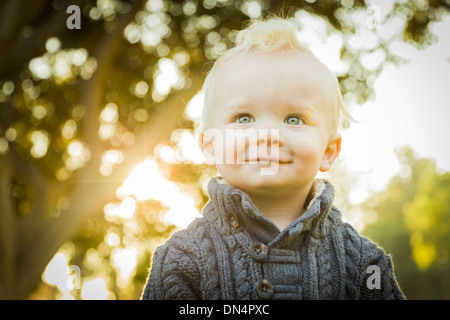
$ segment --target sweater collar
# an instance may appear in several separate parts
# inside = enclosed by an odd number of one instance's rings
[[[216,177],[211,179],[208,185],[208,192],[211,199],[205,208],[204,213],[205,217],[212,223],[225,232],[231,232],[243,227],[255,241],[259,241],[265,244],[269,244],[273,246],[283,246],[295,239],[298,239],[302,232],[309,231],[311,236],[315,238],[322,238],[328,233],[330,229],[340,218],[340,213],[336,210],[331,210],[335,194],[333,186],[328,180],[316,179],[307,200],[308,205],[306,211],[286,228],[280,231],[275,224],[266,217],[255,205],[248,194],[228,184],[220,177]]]

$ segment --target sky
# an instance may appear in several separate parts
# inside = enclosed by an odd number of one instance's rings
[[[341,154],[347,167],[358,172],[368,172],[361,176],[359,193],[353,195],[353,202],[361,202],[370,190],[376,191],[382,189],[393,175],[399,172],[399,165],[395,152],[396,148],[407,145],[411,146],[419,157],[433,158],[439,169],[450,172],[450,127],[448,122],[450,118],[450,37],[448,31],[450,27],[450,15],[442,21],[433,25],[431,30],[438,38],[438,42],[423,50],[418,50],[411,46],[398,42],[391,48],[399,55],[410,61],[406,64],[398,67],[391,65],[385,67],[375,83],[375,99],[361,106],[352,109],[352,114],[358,122],[352,124],[349,130],[342,132],[343,138],[343,145]]]

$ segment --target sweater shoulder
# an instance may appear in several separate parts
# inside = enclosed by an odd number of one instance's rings
[[[383,274],[392,275],[392,259],[391,255],[387,254],[384,249],[375,242],[367,237],[359,233],[350,223],[343,222],[339,228],[343,245],[343,253],[345,257],[347,271],[351,278],[356,279],[360,278],[360,281],[368,275],[369,271],[375,268]]]
[[[186,228],[177,231],[172,234],[169,238],[161,247],[172,248],[180,250],[186,252],[190,252],[194,250],[200,246],[202,241],[207,235],[209,233],[208,226],[204,217],[200,217],[191,222]]]
[[[359,287],[359,299],[406,299],[397,282],[395,275],[392,256],[385,251],[382,247],[372,240],[358,232],[354,227],[347,223],[342,223],[342,234],[345,241],[345,251],[348,275],[354,275],[356,280],[355,284]],[[356,273],[356,267],[358,270]],[[350,291],[350,288],[346,288]]]
[[[197,299],[201,297],[200,284],[202,275],[201,272],[202,249],[199,241],[199,237],[202,232],[204,223],[201,218],[190,224],[187,228],[174,232],[166,242],[156,248],[152,256],[152,264],[142,298],[147,299]]]
[[[339,228],[345,243],[347,249],[352,250],[358,250],[363,257],[370,258],[370,257],[375,258],[380,257],[380,255],[386,254],[384,249],[375,242],[369,238],[363,235],[359,232],[350,224],[344,221]]]

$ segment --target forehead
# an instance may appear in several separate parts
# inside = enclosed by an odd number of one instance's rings
[[[288,102],[294,100],[308,100],[315,108],[320,108],[331,103],[330,98],[332,89],[330,76],[325,69],[315,58],[304,52],[292,51],[277,53],[265,53],[251,52],[246,55],[233,57],[221,62],[214,71],[213,92],[215,106],[223,106],[229,104],[233,100],[250,100],[254,99],[259,102],[272,103]]]
[[[223,77],[232,77],[232,73],[238,72],[239,70],[252,71],[254,72],[263,69],[269,71],[270,69],[270,74],[266,74],[267,76],[275,76],[285,74],[296,75],[298,76],[303,73],[313,71],[308,75],[311,77],[310,81],[319,76],[326,76],[322,65],[310,52],[291,49],[287,50],[267,53],[253,50],[245,52],[235,53],[223,61],[219,62],[215,67],[215,74]]]

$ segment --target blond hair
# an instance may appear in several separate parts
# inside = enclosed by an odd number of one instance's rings
[[[306,56],[311,58],[320,66],[331,81],[335,92],[334,101],[333,115],[331,123],[332,131],[336,132],[341,120],[341,115],[348,120],[352,120],[351,116],[348,112],[344,102],[337,77],[331,70],[316,58],[314,54],[299,41],[296,28],[288,21],[282,18],[277,17],[273,17],[263,21],[251,21],[247,28],[237,32],[236,37],[236,46],[229,50],[216,61],[206,78],[202,89],[204,96],[204,106],[201,126],[203,130],[207,128],[207,123],[210,116],[211,110],[212,85],[214,81],[214,75],[218,67],[233,58],[237,59],[245,57],[252,51],[257,50],[263,53],[278,53],[296,51]]]

